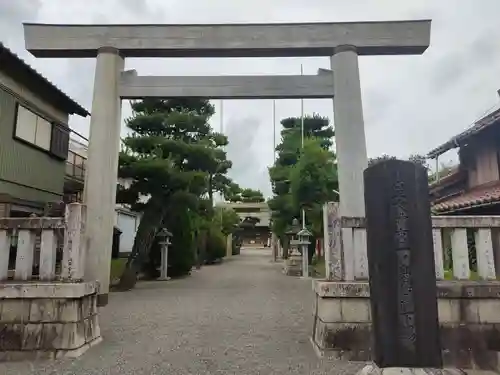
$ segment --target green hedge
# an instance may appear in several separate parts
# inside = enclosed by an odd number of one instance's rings
[[[211,264],[223,258],[226,254],[226,238],[222,232],[216,228],[211,228],[208,234],[207,242],[206,257],[206,263]]]
[[[172,243],[169,248],[168,261],[169,268],[168,273],[173,277],[189,274],[194,263],[195,256],[194,255],[196,244],[193,234],[193,228],[190,217],[187,211],[183,212],[177,212],[177,214],[172,216],[171,220],[169,220],[168,230],[173,234]]]

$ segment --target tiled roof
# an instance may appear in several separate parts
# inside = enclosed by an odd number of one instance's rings
[[[10,77],[22,84],[34,93],[41,97],[46,101],[50,103],[55,107],[69,114],[76,114],[85,117],[91,114],[88,111],[62,91],[23,60],[16,54],[0,42],[0,70],[4,71]]]
[[[453,137],[448,141],[440,146],[434,149],[427,154],[428,158],[432,159],[444,153],[449,150],[454,148],[459,147],[460,143],[472,136],[480,132],[491,125],[496,123],[500,123],[500,108],[499,108],[474,123],[475,124],[461,133]]]
[[[432,207],[432,211],[437,212],[443,212],[454,211],[497,202],[500,202],[500,181],[495,181],[495,182],[475,188],[472,190],[468,191],[461,195],[452,197],[450,199],[442,201]]]
[[[258,218],[259,222],[254,226],[259,227],[266,227],[270,225],[270,212],[268,211],[266,212],[237,212],[238,216],[243,220],[247,217]]]

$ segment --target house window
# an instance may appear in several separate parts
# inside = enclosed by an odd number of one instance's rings
[[[50,147],[50,152],[55,156],[64,160],[66,160],[68,156],[69,146],[69,130],[68,128],[58,124],[54,124],[52,128],[52,137]]]
[[[58,124],[53,124],[22,105],[18,104],[15,131],[15,137],[38,147],[49,152],[53,155],[62,159],[66,159],[69,145],[69,128]]]
[[[50,144],[52,128],[51,123],[31,111],[22,105],[18,105],[15,136],[18,138],[37,146],[45,150],[50,150]]]
[[[45,150],[49,150],[51,141],[52,124],[41,117],[37,117],[37,122],[35,138],[35,145],[44,149]]]

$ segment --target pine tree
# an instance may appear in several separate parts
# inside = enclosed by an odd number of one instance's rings
[[[132,103],[133,115],[127,121],[127,126],[133,132],[123,140],[124,150],[120,155],[119,177],[129,183],[126,187],[118,186],[117,202],[129,204],[132,209],[143,213],[136,235],[133,247],[120,282],[121,289],[129,289],[134,286],[142,266],[149,258],[148,254],[159,230],[165,226],[173,233],[171,261],[179,266],[177,273],[188,273],[193,263],[196,238],[192,235],[193,229],[189,220],[199,209],[201,198],[213,190],[211,176],[224,173],[231,166],[225,159],[225,153],[219,148],[221,144],[227,144],[227,139],[219,134],[213,133],[208,122],[214,111],[213,106],[206,100],[176,99],[165,100],[153,99],[147,99]],[[174,258],[179,255],[183,260]]]
[[[321,230],[321,217],[319,208],[325,201],[339,200],[333,189],[337,190],[336,185],[337,176],[335,160],[335,155],[331,150],[334,134],[333,128],[330,126],[329,119],[318,115],[304,116],[304,150],[302,146],[301,118],[293,117],[282,120],[281,143],[277,145],[276,150],[278,154],[275,163],[269,170],[273,192],[273,196],[268,202],[272,215],[272,228],[281,240],[286,250],[287,244],[286,232],[294,218],[300,218],[301,207],[309,211],[308,222],[318,235]]]

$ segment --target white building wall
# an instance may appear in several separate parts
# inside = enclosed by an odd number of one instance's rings
[[[131,252],[139,224],[140,220],[140,215],[134,212],[126,211],[122,209],[117,209],[115,217],[115,224],[122,232],[120,239],[120,246],[119,250],[120,254],[127,254]]]

